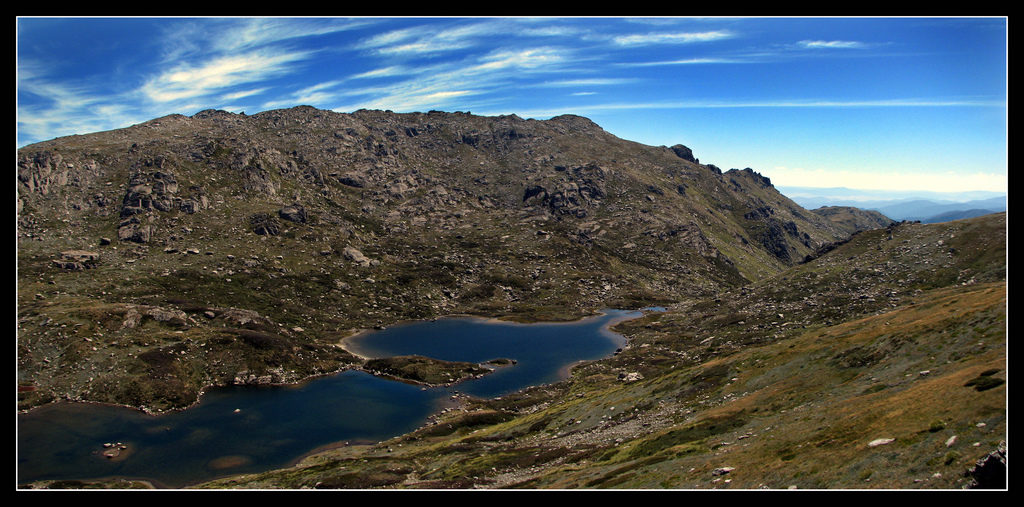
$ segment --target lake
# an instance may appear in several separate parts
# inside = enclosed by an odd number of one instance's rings
[[[514,359],[516,364],[497,368],[493,373],[449,387],[430,388],[376,377],[360,371],[347,371],[291,386],[232,386],[209,389],[195,407],[155,417],[130,408],[84,403],[56,403],[18,415],[18,483],[52,479],[84,479],[119,477],[150,480],[161,487],[176,488],[229,475],[258,472],[285,467],[315,449],[343,442],[373,443],[416,430],[443,407],[454,391],[486,399],[566,378],[571,364],[610,356],[625,340],[607,328],[616,322],[643,315],[640,311],[606,310],[603,314],[573,322],[524,324],[465,317],[402,324],[350,338],[345,346],[362,356],[375,357],[416,354],[445,360],[481,363],[498,358]],[[111,460],[103,456],[103,443],[126,444],[123,454]]]

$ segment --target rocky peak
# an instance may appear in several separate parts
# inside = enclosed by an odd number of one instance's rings
[[[678,157],[693,163],[699,163],[699,160],[694,157],[691,149],[681,144],[676,144],[670,148]]]

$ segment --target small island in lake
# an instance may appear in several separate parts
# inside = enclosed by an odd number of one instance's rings
[[[493,370],[472,362],[448,361],[416,355],[406,355],[382,358],[370,359],[363,366],[364,370],[373,374],[396,378],[401,380],[436,386],[456,383],[471,378],[477,378],[492,372]]]

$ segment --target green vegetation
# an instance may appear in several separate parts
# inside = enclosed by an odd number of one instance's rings
[[[446,361],[420,356],[396,356],[384,358],[370,359],[364,363],[363,368],[371,372],[412,382],[432,385],[453,384],[468,378],[472,378],[484,375],[493,371],[474,363]]]

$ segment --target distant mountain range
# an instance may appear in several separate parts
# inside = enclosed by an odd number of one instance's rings
[[[776,186],[780,191],[795,202],[808,209],[813,209],[825,206],[848,206],[877,211],[894,220],[920,221],[924,223],[935,223],[984,215],[1007,210],[1007,195],[995,192],[979,191],[952,193],[921,191],[882,191],[841,188],[786,187]]]

